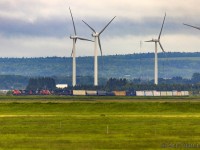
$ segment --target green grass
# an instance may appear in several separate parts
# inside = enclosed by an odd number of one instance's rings
[[[149,97],[144,97],[126,96],[58,96],[51,95],[47,96],[0,96],[0,102],[5,100],[10,101],[14,100],[14,101],[18,100],[21,101],[26,100],[24,101],[31,100],[44,100],[42,101],[57,100],[55,101],[62,100],[74,101],[81,100],[87,101],[102,100],[140,100],[144,101],[155,100],[159,101],[160,100],[172,100],[170,101],[179,100],[200,100],[200,97],[190,96],[191,97],[184,96],[180,96],[174,97],[170,96],[160,97],[153,97],[155,96]]]
[[[198,149],[195,147],[200,147],[200,102],[198,97],[188,97],[182,102],[176,98],[158,99],[156,100],[144,98],[138,100],[134,98],[123,99],[117,98],[116,102],[113,97],[111,98],[99,97],[92,101],[92,99],[88,100],[83,97],[73,97],[72,99],[69,97],[56,97],[28,97],[20,99],[22,97],[0,97],[0,150],[8,149],[9,150],[50,150],[64,150],[68,149],[72,150],[109,149],[135,149],[139,150],[150,149],[174,149]]]

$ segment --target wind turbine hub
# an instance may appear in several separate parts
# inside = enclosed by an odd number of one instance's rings
[[[159,42],[159,40],[157,39],[152,39],[153,42]]]
[[[99,33],[93,33],[92,36],[94,37],[98,37],[99,35]]]
[[[70,36],[70,39],[76,39],[78,37],[76,36]]]

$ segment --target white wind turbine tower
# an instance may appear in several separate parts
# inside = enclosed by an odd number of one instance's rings
[[[94,86],[98,86],[98,58],[97,56],[98,54],[97,45],[98,42],[101,53],[101,57],[102,55],[102,51],[100,39],[100,36],[103,32],[114,19],[116,16],[99,32],[99,33],[94,30],[89,24],[82,20],[93,32],[92,35],[94,38],[94,43],[95,41],[94,46]]]
[[[157,43],[159,43],[160,47],[161,48],[163,52],[165,52],[162,45],[161,44],[160,40],[163,28],[165,20],[166,14],[166,12],[164,18],[162,25],[160,33],[158,37],[158,39],[153,39],[149,41],[144,41],[147,42],[154,42],[155,44],[155,64],[154,68],[155,66],[154,73],[154,82],[157,86],[158,82],[158,56],[157,47]]]
[[[77,39],[82,40],[88,41],[92,41],[93,42],[92,40],[87,39],[77,36],[75,25],[72,13],[70,7],[69,8],[70,12],[73,25],[74,31],[74,35],[69,37],[71,38],[69,39],[73,39],[73,43],[72,54],[71,54],[73,57],[73,62],[72,69],[73,67],[72,72],[72,86],[76,86],[76,45]]]

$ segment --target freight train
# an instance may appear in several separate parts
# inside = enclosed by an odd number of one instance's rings
[[[35,90],[37,91],[31,90],[13,90],[12,93],[14,95],[58,95],[75,96],[135,96],[135,92],[118,91],[113,91],[109,92],[98,90],[100,91],[90,90],[64,90],[59,89],[55,90]]]
[[[53,91],[47,90],[35,90],[37,91],[29,90],[13,90],[12,93],[14,95],[57,95],[74,96],[189,96],[189,91],[110,91],[112,92],[97,90],[98,91],[92,90],[71,90],[58,89],[54,90],[51,90]]]

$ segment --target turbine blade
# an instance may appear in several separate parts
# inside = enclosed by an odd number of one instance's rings
[[[98,37],[99,49],[100,47],[101,57],[102,55],[102,50],[101,46],[100,37]]]
[[[147,42],[155,42],[152,40],[148,40],[150,41],[144,41]]]
[[[200,27],[192,26],[193,25],[185,24],[184,23],[182,24],[190,27],[195,28],[199,30],[200,30]]]
[[[92,31],[96,33],[96,32],[89,24],[82,20]]]
[[[165,20],[166,16],[166,12],[163,20],[163,23],[161,29],[158,39],[159,41],[162,33],[162,32]]]
[[[102,70],[104,70],[104,60],[103,56],[101,56],[102,60]]]
[[[75,45],[77,41],[77,38],[75,38]]]
[[[77,37],[77,39],[84,40],[84,41],[88,41],[95,42],[93,41],[92,40],[80,37]]]
[[[164,49],[160,42],[159,43],[160,47],[164,53],[165,53]]]
[[[75,35],[77,34],[76,31],[75,25],[72,13],[70,7],[69,8],[70,12],[73,24],[74,31]]]
[[[116,15],[104,28],[100,31],[99,36],[108,26],[116,17]]]
[[[98,41],[100,49],[102,61],[102,71],[104,68],[104,60],[102,54],[102,50],[101,46],[100,37],[98,37]]]

